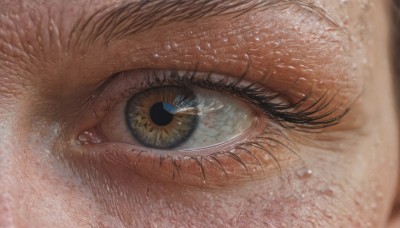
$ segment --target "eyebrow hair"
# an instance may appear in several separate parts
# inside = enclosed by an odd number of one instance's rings
[[[81,46],[96,42],[102,39],[106,45],[112,40],[117,40],[126,38],[140,32],[145,31],[154,27],[166,25],[176,22],[189,22],[204,18],[219,16],[229,16],[236,17],[251,12],[256,13],[273,7],[289,5],[296,5],[309,12],[315,13],[336,27],[339,27],[327,14],[321,7],[313,3],[306,2],[303,0],[140,0],[123,3],[116,5],[107,5],[86,17],[85,11],[71,31],[68,45]]]

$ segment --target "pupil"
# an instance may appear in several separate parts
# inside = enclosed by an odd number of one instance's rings
[[[165,126],[171,123],[173,119],[173,114],[170,113],[164,109],[163,102],[158,102],[153,105],[150,110],[150,117],[151,119],[156,125],[161,126]]]

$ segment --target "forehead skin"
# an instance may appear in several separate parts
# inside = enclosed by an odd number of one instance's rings
[[[119,4],[119,0],[107,1],[60,1],[22,1],[0,0],[0,143],[0,185],[0,204],[0,225],[8,225],[23,217],[28,220],[16,223],[23,226],[43,224],[35,218],[41,218],[51,225],[83,226],[88,225],[119,226],[133,223],[132,214],[149,226],[148,220],[167,225],[171,222],[180,223],[190,226],[197,223],[185,223],[185,220],[209,221],[208,213],[219,204],[224,208],[215,213],[219,224],[241,224],[236,219],[246,222],[250,217],[255,226],[266,217],[271,217],[271,226],[285,224],[289,217],[294,221],[293,226],[339,224],[350,227],[367,226],[378,227],[383,225],[390,212],[390,205],[394,194],[395,170],[397,163],[397,133],[393,127],[394,116],[392,95],[388,62],[389,55],[388,48],[388,23],[385,17],[385,1],[351,0],[345,1],[317,0],[313,2],[325,10],[324,16],[338,24],[348,39],[352,64],[364,88],[364,93],[357,106],[354,116],[360,113],[369,120],[361,130],[354,133],[362,143],[352,141],[343,143],[342,147],[347,148],[347,153],[316,153],[320,148],[306,148],[305,157],[316,163],[315,181],[309,181],[297,189],[286,188],[296,181],[288,177],[280,187],[272,187],[262,184],[257,187],[258,193],[251,184],[240,189],[213,192],[203,191],[197,192],[183,191],[181,204],[174,193],[167,196],[161,194],[175,189],[163,186],[160,192],[149,193],[149,189],[157,189],[158,185],[146,182],[149,205],[125,205],[135,193],[144,193],[146,189],[131,190],[125,188],[106,190],[109,184],[97,180],[107,178],[96,172],[96,180],[79,179],[67,166],[60,165],[48,151],[56,137],[55,131],[61,128],[55,119],[63,115],[53,110],[63,110],[62,105],[71,109],[76,102],[73,95],[87,96],[87,89],[103,79],[70,74],[71,63],[88,61],[93,65],[92,58],[85,59],[85,54],[101,57],[108,47],[104,42],[95,42],[90,46],[71,47],[71,33],[81,19],[107,6]],[[121,66],[117,61],[106,66],[99,65],[89,70],[79,67],[79,71],[92,75],[102,72],[105,76],[110,75]],[[321,183],[332,187],[337,194],[321,187]],[[266,194],[267,190],[280,193],[273,196]],[[295,208],[292,214],[287,213],[286,207]],[[163,29],[155,26],[153,34]],[[279,177],[271,178],[272,183],[278,182]],[[126,45],[125,41],[118,41],[120,46]],[[172,215],[162,214],[171,209]],[[244,197],[252,193],[252,199]],[[281,205],[279,210],[271,206]],[[326,162],[331,169],[325,170]],[[300,195],[304,200],[294,199]],[[339,180],[339,184],[330,179]],[[320,13],[312,9],[314,14]],[[221,19],[229,21],[229,17]]]

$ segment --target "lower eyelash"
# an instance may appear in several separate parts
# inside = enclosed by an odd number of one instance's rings
[[[276,172],[280,172],[282,167],[281,162],[287,160],[288,158],[293,159],[294,152],[296,159],[301,159],[288,144],[290,145],[290,140],[279,131],[272,131],[272,129],[266,128],[263,134],[247,141],[236,145],[229,150],[219,151],[204,155],[183,155],[173,154],[153,155],[158,157],[158,162],[153,163],[159,167],[166,166],[171,167],[167,175],[172,181],[181,182],[186,185],[196,184],[201,184],[209,186],[222,186],[228,184],[230,180],[238,181],[237,176],[240,176],[242,181],[254,180],[265,177]],[[138,165],[145,161],[145,156],[149,156],[149,151],[140,151],[136,156],[134,165],[128,167],[136,171],[139,170]],[[186,163],[192,163],[190,175],[195,176],[196,180],[191,179],[194,183],[180,180],[185,179],[184,175],[188,175],[187,166],[190,166]],[[228,159],[237,165],[226,165]],[[213,173],[210,169],[219,170],[218,174]],[[221,180],[221,177],[225,177],[225,180]],[[277,130],[278,126],[276,128],[271,126],[275,130]]]

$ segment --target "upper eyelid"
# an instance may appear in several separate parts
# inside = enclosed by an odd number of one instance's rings
[[[338,56],[344,55],[344,53],[336,51],[345,46],[344,42],[338,34],[332,31],[332,27],[322,24],[320,29],[326,29],[328,37],[323,44],[316,41],[315,37],[311,37],[312,41],[305,36],[291,36],[290,30],[296,25],[282,25],[278,22],[287,16],[283,16],[275,22],[279,31],[269,29],[270,21],[258,20],[254,24],[246,19],[243,24],[253,25],[239,28],[232,28],[238,33],[245,33],[251,39],[256,39],[255,34],[259,34],[263,37],[259,43],[249,40],[236,44],[234,51],[230,43],[223,44],[217,40],[210,40],[210,37],[221,37],[226,36],[226,40],[237,38],[242,35],[231,35],[221,26],[206,34],[206,37],[199,37],[202,33],[194,28],[189,37],[176,31],[167,34],[160,40],[153,40],[153,36],[148,37],[144,40],[139,39],[125,40],[115,44],[106,49],[108,62],[103,64],[118,65],[121,71],[146,68],[161,69],[194,70],[200,62],[205,64],[199,67],[200,71],[211,71],[223,74],[233,75],[232,69],[241,71],[255,59],[258,64],[251,64],[254,71],[282,71],[279,77],[271,77],[276,81],[291,83],[289,77],[305,78],[309,81],[313,80],[328,81],[336,89],[350,81],[351,86],[355,84],[352,79],[358,79],[345,70],[344,62],[335,61]],[[199,47],[203,45],[207,48],[198,52],[197,47],[187,47],[187,40],[199,42]],[[336,64],[330,69],[339,68],[334,70],[322,69],[322,64]],[[343,80],[334,80],[337,73],[343,76]],[[233,66],[228,66],[224,61],[236,62]],[[185,54],[195,58],[190,59],[184,58]],[[92,62],[98,61],[97,56],[93,56]],[[310,28],[306,26],[304,32],[310,32]],[[120,48],[121,52],[117,53],[113,50]],[[286,14],[291,16],[292,9]],[[318,21],[314,17],[310,22]],[[212,51],[216,50],[223,50],[218,53]],[[278,87],[272,83],[271,88]],[[303,17],[307,20],[309,14]],[[210,60],[210,56],[217,61]],[[279,44],[278,39],[284,43]],[[278,65],[284,65],[285,69]],[[219,68],[223,71],[215,71]],[[297,79],[291,78],[292,82]],[[225,66],[221,64],[216,62],[222,62]],[[288,78],[283,80],[280,78]]]
[[[141,91],[150,87],[164,86],[165,82],[175,85],[180,85],[197,86],[231,94],[239,97],[255,107],[283,126],[293,128],[304,131],[308,131],[327,127],[338,124],[349,110],[351,106],[347,107],[343,107],[331,105],[335,97],[328,94],[322,94],[317,100],[307,103],[310,96],[305,97],[296,103],[290,103],[284,95],[265,88],[256,82],[246,81],[246,78],[237,78],[230,76],[223,75],[221,80],[215,79],[213,83],[207,79],[202,79],[197,81],[196,77],[202,75],[208,77],[221,77],[212,73],[204,73],[193,71],[182,72],[170,71],[163,71],[162,76],[159,71],[154,71],[148,70],[150,77],[162,81],[147,82],[143,85],[133,89],[131,80],[138,80],[129,72],[124,72],[114,77],[116,85],[111,86],[111,88],[107,88],[107,84],[112,83],[111,80],[100,88],[111,90],[109,91],[95,91],[100,95],[104,92],[107,94],[114,90],[113,86],[117,86],[120,82],[128,86],[124,90],[118,89],[119,94],[110,103],[106,103],[105,107],[101,106],[100,111],[105,111],[111,109],[114,102],[118,103]],[[171,78],[164,81],[163,77],[169,78],[175,74],[179,78]],[[221,81],[230,77],[232,82]],[[240,87],[242,82],[247,84]]]

